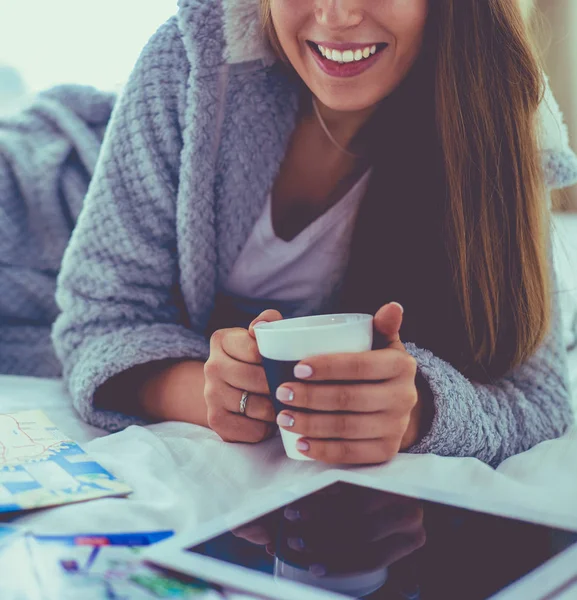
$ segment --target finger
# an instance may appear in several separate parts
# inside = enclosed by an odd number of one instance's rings
[[[241,362],[260,365],[262,361],[258,349],[257,344],[254,338],[250,336],[246,329],[230,329],[222,338],[222,350],[230,357]]]
[[[269,395],[269,390],[263,366],[257,365],[249,364],[235,360],[222,351],[209,358],[204,367],[204,371],[207,381],[213,381],[222,380],[232,387],[240,390],[263,395]]]
[[[389,348],[384,349],[358,353],[323,355],[307,358],[295,365],[294,374],[297,379],[309,381],[381,381],[405,375],[415,377],[417,367],[415,359],[405,351]]]
[[[222,408],[232,413],[240,414],[240,406],[243,390],[231,387],[225,382],[221,380],[205,383],[205,399],[208,406],[212,406],[216,408]],[[270,397],[249,393],[245,406],[245,411],[244,416],[253,419],[273,423],[275,422],[275,413]]]
[[[386,492],[376,491],[368,498],[365,507],[366,514],[378,513],[384,510],[397,510],[397,507],[403,507],[407,506],[407,510],[415,510],[419,509],[422,515],[422,503],[418,500]]]
[[[263,421],[274,424],[276,420],[275,410],[268,396],[264,396],[253,394],[249,394],[246,403],[244,416],[253,419]],[[240,400],[242,396],[242,392],[233,388],[234,393],[227,395],[225,405],[227,410],[233,413],[240,414]]]
[[[358,515],[359,519],[370,520],[379,516],[384,511],[388,512],[398,510],[397,507],[408,500],[404,497],[395,495],[390,493],[372,489],[351,487],[345,489],[343,504],[351,517],[353,512]]]
[[[410,534],[419,531],[423,526],[423,507],[416,502],[390,507],[384,510],[380,513],[371,515],[366,524],[366,532],[369,536],[370,541],[376,541],[387,538],[394,534]]]
[[[396,534],[411,534],[418,531],[423,525],[423,512],[414,506],[410,507],[394,505],[376,514],[363,513],[361,506],[347,501],[351,498],[342,498],[336,503],[325,500],[323,504],[308,506],[298,505],[292,509],[290,522],[285,527],[283,531],[288,535],[305,539],[322,538],[322,543],[330,546],[346,539],[348,544],[366,544],[378,542]],[[308,518],[312,518],[314,522],[306,522]],[[306,518],[303,514],[306,508]],[[298,518],[293,517],[298,514]]]
[[[249,418],[274,424],[276,420],[275,410],[268,396],[261,396],[254,394],[249,394],[246,403],[244,416]],[[236,401],[234,397],[230,397],[233,399],[227,404],[227,409],[231,412],[240,414],[240,400]],[[241,392],[236,390],[239,395]]]
[[[277,321],[283,319],[282,314],[276,310],[268,309],[263,312],[255,319],[251,323],[248,330],[250,335],[255,339],[254,329],[254,325],[259,322],[272,322]]]
[[[389,381],[374,383],[335,384],[316,384],[293,382],[284,384],[277,389],[275,395],[289,410],[293,407],[310,409],[315,411],[328,412],[342,411],[347,412],[368,413],[384,411],[399,412],[406,412],[412,408],[417,399],[417,394],[407,391],[406,383],[402,380],[395,379]]]
[[[293,432],[307,438],[322,439],[355,440],[371,440],[381,438],[398,438],[399,444],[408,426],[410,416],[392,417],[386,413],[307,413],[295,411],[282,411],[277,418],[277,422],[284,430]]]
[[[379,550],[375,550],[380,556],[380,566],[386,567],[390,566],[424,546],[426,542],[426,532],[423,526],[419,529],[407,534],[395,534],[377,543]]]
[[[384,346],[393,347],[396,349],[402,349],[403,347],[400,338],[399,331],[402,324],[404,308],[396,302],[392,302],[382,307],[375,315],[373,321],[375,332],[375,339]]]
[[[399,452],[400,441],[379,439],[371,440],[326,440],[306,438],[301,438],[297,443],[297,447],[302,454],[316,460],[329,464],[351,464],[362,465],[381,464],[394,458]]]
[[[226,442],[258,443],[270,437],[274,431],[274,427],[268,423],[232,413],[222,408],[211,410],[209,407],[208,414],[208,425],[212,429]]]
[[[337,532],[352,540],[367,542],[374,542],[394,533],[414,531],[423,524],[423,509],[420,501],[375,490],[365,489],[361,490],[345,488],[344,493],[335,499],[318,493],[292,503],[285,508],[283,515],[286,520],[296,523],[313,520],[313,525],[307,523],[307,527],[313,531],[316,527],[324,530],[327,526],[327,508],[330,507],[330,519],[336,518],[337,513],[343,515]]]
[[[311,538],[305,534],[300,538],[299,549],[308,553],[308,562],[314,561],[326,571],[355,572],[369,571],[390,566],[412,553],[425,544],[426,540],[425,529],[405,534],[395,534],[385,539],[375,543],[356,543],[347,538],[344,544],[342,535],[336,536],[334,541],[321,537]],[[327,559],[325,563],[322,559]]]
[[[273,540],[271,535],[264,526],[256,524],[249,524],[249,525],[241,527],[231,531],[234,536],[244,539],[256,545],[266,545],[272,543]]]
[[[341,484],[338,482],[329,486],[287,505],[283,513],[284,518],[292,522],[309,520],[314,518],[319,508],[323,510],[327,502],[340,495],[341,491]]]

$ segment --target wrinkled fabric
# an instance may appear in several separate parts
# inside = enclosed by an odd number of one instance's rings
[[[61,366],[54,353],[50,336],[51,326],[58,313],[55,298],[56,280],[64,251],[77,219],[96,164],[105,130],[115,101],[115,96],[90,87],[66,85],[53,88],[38,95],[29,107],[16,116],[0,121],[0,373],[53,377],[60,374]]]
[[[85,532],[89,522],[91,532],[101,533],[174,529],[177,534],[188,528],[192,530],[212,519],[219,519],[242,506],[256,506],[281,488],[307,481],[311,477],[331,468],[316,462],[297,462],[286,458],[279,436],[256,445],[223,443],[214,432],[197,426],[172,422],[143,427],[130,427],[119,433],[100,437],[104,432],[91,427],[79,419],[60,383],[35,379],[0,376],[0,403],[3,413],[41,408],[60,430],[79,442],[90,455],[116,476],[130,485],[134,492],[126,498],[109,498],[33,512],[20,518],[17,523],[39,533],[58,534]],[[530,450],[510,458],[494,470],[474,459],[400,454],[389,464],[367,468],[346,469],[367,477],[385,488],[478,509],[540,520],[565,527],[577,528],[577,460],[577,423],[562,438],[542,443]],[[573,366],[577,367],[577,352],[570,356]],[[576,368],[572,368],[573,381],[577,373]]]

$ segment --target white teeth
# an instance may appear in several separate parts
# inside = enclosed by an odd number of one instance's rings
[[[333,50],[317,44],[317,46],[322,56],[329,60],[340,63],[340,64],[358,61],[368,58],[376,53],[377,49],[377,45],[369,46],[363,49],[339,51],[340,50]]]
[[[343,62],[347,63],[352,62],[355,60],[354,56],[354,52],[351,50],[347,50],[342,53],[342,58]]]

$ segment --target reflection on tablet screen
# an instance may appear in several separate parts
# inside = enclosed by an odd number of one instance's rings
[[[382,492],[344,483],[337,483],[285,506],[255,521],[194,547],[189,551],[271,575],[334,591],[355,598],[391,600],[409,599],[414,600],[484,600],[530,572],[577,541],[577,534],[510,519]]]

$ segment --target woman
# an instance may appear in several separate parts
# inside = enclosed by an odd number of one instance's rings
[[[277,423],[301,434],[301,452],[328,463],[380,463],[402,451],[476,457],[492,465],[563,432],[571,420],[564,356],[548,267],[548,208],[543,178],[560,174],[543,169],[538,149],[538,110],[543,90],[542,76],[530,46],[517,3],[512,0],[262,0],[181,0],[179,12],[149,40],[113,115],[84,208],[63,262],[57,299],[62,312],[54,327],[54,341],[75,406],[89,423],[115,430],[140,420],[183,420],[211,427],[226,441],[259,442],[274,431],[274,415],[252,328],[255,321],[328,311],[372,312],[381,342],[379,348],[353,358],[340,355],[308,359],[296,367],[302,382],[271,391],[287,404]],[[311,414],[291,414],[290,406],[308,406]]]

